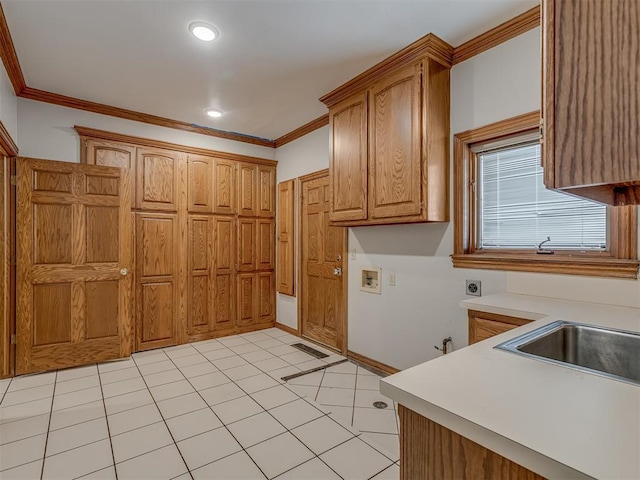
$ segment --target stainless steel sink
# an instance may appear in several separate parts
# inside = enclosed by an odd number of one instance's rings
[[[495,348],[512,352],[521,355],[630,383],[640,386],[640,334],[632,332],[564,321],[557,321],[496,346]]]

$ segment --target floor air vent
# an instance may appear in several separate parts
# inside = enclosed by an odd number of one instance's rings
[[[295,343],[290,346],[298,349],[316,358],[321,359],[330,356],[326,354],[307,345],[300,343]]]

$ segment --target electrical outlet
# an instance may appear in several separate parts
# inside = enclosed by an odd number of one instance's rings
[[[468,295],[477,296],[481,296],[481,281],[475,280],[466,280],[466,294]]]

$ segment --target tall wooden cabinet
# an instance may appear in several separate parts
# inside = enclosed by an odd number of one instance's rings
[[[556,189],[615,206],[640,204],[640,48],[640,3],[636,1],[612,0],[543,0],[543,155],[544,181],[547,188]]]
[[[184,147],[76,127],[82,138],[82,159],[85,163],[117,166],[133,170],[135,233],[134,237],[136,257],[135,282],[136,350],[143,350],[210,338],[271,326],[275,320],[274,258],[275,254],[275,162],[271,161]]]
[[[453,48],[449,44],[430,34],[321,98],[329,108],[331,148],[330,175],[331,200],[330,219],[334,224],[355,226],[400,223],[448,221],[449,83]]]

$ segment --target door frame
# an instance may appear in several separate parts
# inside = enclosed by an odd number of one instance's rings
[[[298,292],[297,303],[297,326],[300,337],[320,345],[331,350],[335,349],[303,335],[302,326],[303,284],[302,280],[303,274],[303,268],[302,264],[304,244],[302,233],[303,199],[303,183],[327,176],[329,176],[329,169],[325,169],[296,178],[296,189],[298,193],[297,206],[297,220],[296,224],[297,240],[297,262],[298,266],[297,273]],[[336,350],[344,356],[347,356],[348,348],[348,227],[340,227],[344,229],[343,238],[343,252],[342,256],[343,260],[342,274],[343,278],[342,293],[342,318],[343,342],[342,349]]]

